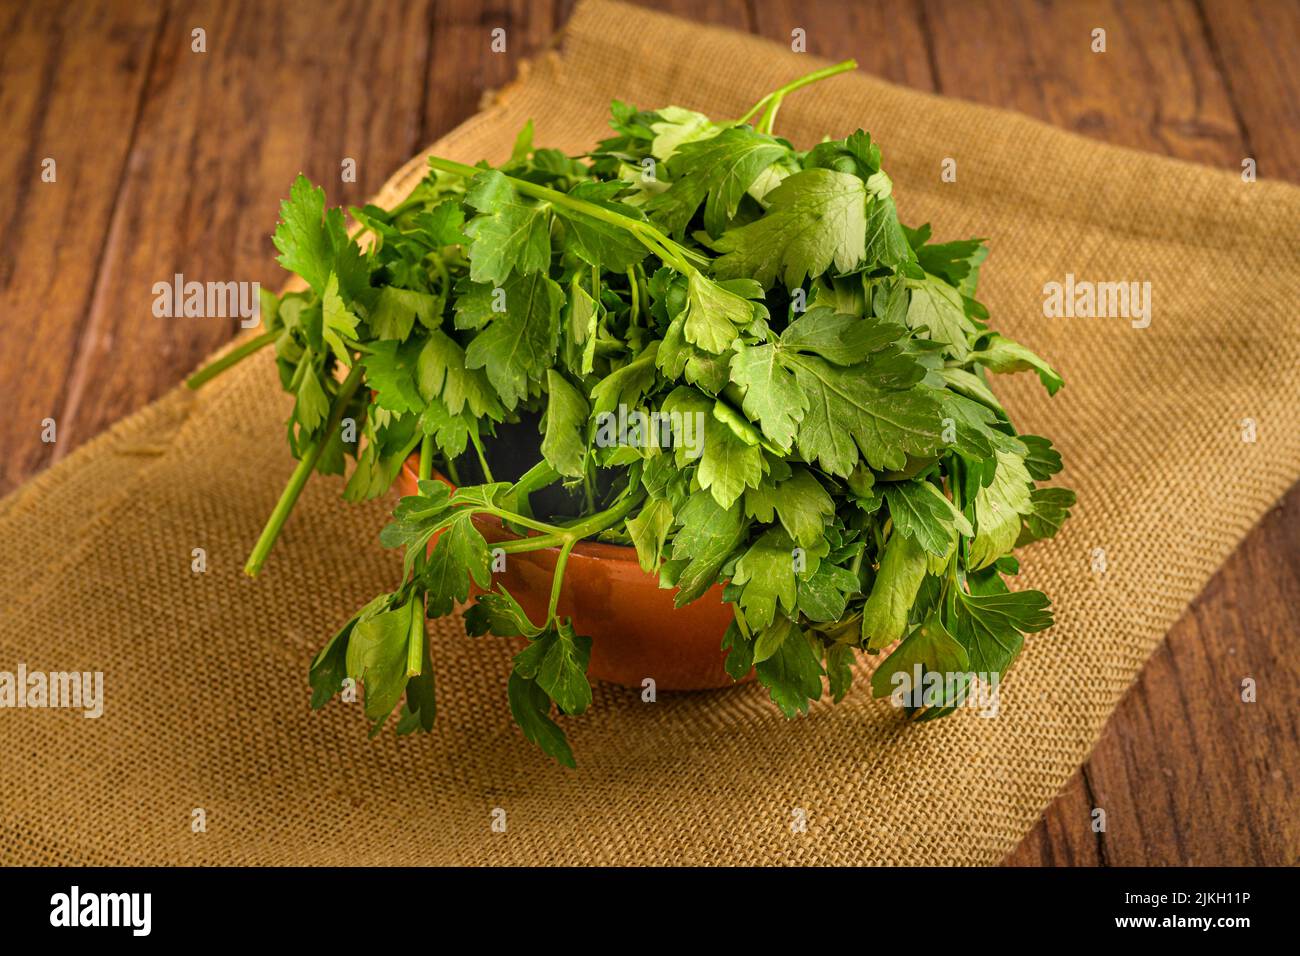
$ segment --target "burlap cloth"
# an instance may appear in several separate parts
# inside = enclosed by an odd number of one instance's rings
[[[1300,190],[1102,145],[1015,115],[933,97],[853,74],[799,92],[781,109],[778,130],[801,146],[864,126],[882,143],[905,222],[935,222],[937,238],[992,237],[980,290],[999,327],[1052,359],[1068,386],[1050,402],[1030,375],[999,380],[999,390],[1022,428],[1056,438],[1081,503],[1062,536],[1026,552],[1024,582],[1053,596],[1058,625],[1031,639],[1003,689],[1001,714],[910,726],[859,686],[841,706],[822,701],[807,718],[786,723],[758,686],[641,701],[639,692],[601,685],[588,715],[565,722],[580,765],[575,773],[548,762],[512,726],[505,698],[510,648],[495,639],[469,640],[451,619],[431,627],[440,712],[432,736],[367,738],[360,708],[336,702],[319,715],[308,712],[307,660],[351,610],[394,582],[399,563],[376,542],[391,501],[348,506],[332,478],[311,483],[260,580],[245,579],[240,567],[291,468],[282,430],[290,406],[264,353],[193,396],[178,390],[101,436],[0,503],[0,670],[103,670],[107,704],[98,721],[67,711],[0,711],[0,860],[11,863],[489,864],[996,863],[1015,845],[1089,752],[1109,714],[1151,651],[1228,553],[1300,473],[1296,227]],[[649,107],[675,103],[723,117],[739,115],[758,96],[818,64],[765,41],[607,3],[587,3],[573,16],[560,55],[547,57],[435,149],[460,160],[503,159],[524,120],[537,120],[539,142],[578,152],[602,133],[611,96]],[[1151,281],[1154,321],[1141,331],[1124,319],[1044,319],[1042,285],[1069,272],[1081,279]],[[423,173],[417,157],[377,199],[391,202]],[[940,181],[942,158],[958,160],[957,183]],[[193,547],[207,549],[208,572],[191,572]],[[1242,441],[1243,418],[1257,422],[1257,442]],[[192,833],[193,809],[206,811],[206,832]],[[505,809],[506,832],[492,832],[493,809]]]

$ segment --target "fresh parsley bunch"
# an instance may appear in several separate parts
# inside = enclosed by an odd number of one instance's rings
[[[398,733],[432,728],[436,698],[424,624],[480,592],[464,616],[468,633],[525,637],[508,680],[509,707],[526,736],[566,765],[574,758],[553,713],[580,715],[593,699],[585,672],[591,641],[555,612],[574,543],[593,536],[634,547],[642,566],[685,605],[722,581],[735,618],[722,640],[728,673],[739,680],[752,670],[787,717],[806,711],[827,684],[836,702],[849,691],[855,652],[877,653],[901,640],[870,680],[876,697],[888,696],[895,673],[1004,674],[1029,634],[1052,625],[1045,594],[1008,590],[1003,577],[1019,570],[1013,548],[1056,534],[1075,499],[1069,490],[1038,487],[1062,467],[1048,439],[1018,433],[988,384],[988,374],[1032,369],[1051,393],[1062,381],[1046,361],[990,328],[974,292],[986,249],[981,239],[933,244],[930,229],[901,226],[878,146],[862,130],[802,151],[772,132],[778,108],[791,91],[854,65],[850,62],[809,75],[766,97],[740,119],[720,122],[675,106],[647,112],[615,101],[610,136],[581,158],[533,146],[531,123],[499,169],[430,157],[428,177],[397,207],[351,209],[366,243],[348,237],[341,213],[301,176],[294,184],[274,237],[281,265],[305,279],[308,289],[263,299],[265,333],[195,376],[194,385],[262,345],[273,343],[282,386],[296,398],[286,437],[300,463],[247,563],[257,573],[311,471],[338,474],[355,458],[344,496],[355,501],[385,494],[407,457],[419,451],[419,494],[401,499],[380,541],[405,552],[402,580],[358,610],[311,663],[312,706],[321,707],[351,678],[365,685],[365,713],[376,732],[399,705]],[[497,518],[520,536],[495,545],[506,554],[559,547],[547,617],[535,622],[491,575],[491,549],[473,521]],[[539,422],[540,457],[505,480],[494,479],[490,452],[495,435]],[[672,426],[635,443],[597,442],[598,428],[621,408],[666,417]],[[534,495],[558,484],[576,504],[568,518],[533,513]],[[949,694],[912,710],[925,718],[953,710]],[[704,425],[693,447],[683,434],[692,420]],[[435,467],[458,487],[431,479]]]

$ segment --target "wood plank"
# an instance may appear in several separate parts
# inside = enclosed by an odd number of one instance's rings
[[[429,26],[431,46],[421,110],[421,146],[431,143],[477,111],[484,93],[501,87],[516,77],[521,61],[537,55],[552,41],[556,30],[567,17],[560,17],[555,3],[514,0],[488,5],[472,2],[435,2]],[[494,30],[504,30],[505,50],[500,52],[493,51]]]
[[[862,70],[890,81],[925,90],[935,89],[926,37],[923,9],[917,0],[877,0],[871,3],[845,4],[836,0],[773,0],[754,4],[755,32],[782,43],[791,44],[793,29],[803,29],[808,53],[834,60],[855,58]]]
[[[1089,775],[1098,800],[1120,809],[1106,838],[1109,860],[1116,865],[1291,865],[1300,860],[1300,793],[1300,714],[1295,705],[1295,689],[1300,686],[1294,610],[1300,601],[1300,490],[1297,486],[1269,515],[1205,590],[1144,669],[1123,710],[1125,733],[1118,745],[1099,750],[1090,762]],[[1258,696],[1254,704],[1242,701],[1242,681],[1255,680]],[[1133,825],[1132,833],[1121,830],[1127,820]]]
[[[384,2],[361,6],[339,0],[318,4],[267,5],[245,0],[238,2],[184,2],[172,7],[159,37],[129,167],[114,212],[65,405],[55,460],[121,417],[159,396],[238,329],[237,318],[155,318],[152,285],[178,273],[197,281],[257,281],[277,287],[283,279],[270,241],[280,200],[299,170],[325,186],[330,203],[363,201],[418,146],[419,116],[410,109],[389,106],[420,102],[428,56],[428,10],[422,3]],[[343,159],[357,160],[356,183],[341,182]],[[191,30],[206,29],[206,52],[193,52]]]
[[[1122,3],[1117,0],[1077,0],[1073,2],[1035,2],[1031,0],[979,0],[958,4],[924,0],[941,93],[1016,110],[1100,140],[1207,164],[1239,167],[1241,140],[1230,100],[1207,43],[1197,10],[1190,0],[1162,3]],[[1106,30],[1106,52],[1092,53],[1092,30]]]
[[[435,2],[431,22],[432,45],[428,68],[427,95],[421,110],[422,146],[437,139],[479,109],[484,95],[511,82],[519,72],[521,63],[537,56],[561,40],[559,34],[576,6],[576,0],[541,2],[534,0],[512,0],[487,6],[462,0]],[[749,31],[753,22],[745,0],[629,0],[665,13],[687,17],[697,21]],[[493,49],[494,30],[504,30],[505,50],[499,53]]]
[[[1256,155],[1260,176],[1300,181],[1300,53],[1297,48],[1300,37],[1300,4],[1283,0],[1197,0],[1216,62],[1225,78],[1242,127],[1248,153]]]
[[[5,452],[0,470],[0,494],[6,493],[49,462],[57,446],[42,442],[42,419],[56,418],[60,441],[70,437],[62,421],[61,406],[128,153],[148,66],[163,14],[159,7],[98,0],[79,4],[4,4],[0,19],[0,140],[9,145],[0,155],[0,176],[6,184],[0,237],[0,437]],[[53,158],[55,182],[42,182],[42,162]]]

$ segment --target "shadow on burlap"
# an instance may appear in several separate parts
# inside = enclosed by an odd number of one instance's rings
[[[318,715],[308,711],[308,659],[350,611],[395,582],[399,563],[376,542],[391,502],[345,505],[337,479],[313,481],[260,580],[246,580],[240,567],[292,466],[282,435],[289,404],[264,353],[192,396],[177,390],[86,446],[0,503],[0,669],[104,671],[107,705],[97,721],[66,711],[9,711],[0,716],[0,859],[7,863],[517,864],[996,863],[1013,847],[1086,756],[1115,704],[1174,620],[1252,525],[1300,474],[1296,226],[1300,190],[1101,145],[1015,115],[929,96],[854,74],[801,91],[781,109],[779,131],[801,147],[864,126],[882,144],[905,222],[933,222],[938,240],[991,236],[980,292],[998,327],[1053,360],[1068,386],[1050,401],[1030,375],[999,379],[997,387],[1022,429],[1055,437],[1081,503],[1059,539],[1027,550],[1021,582],[1053,596],[1058,625],[1031,639],[1004,686],[1000,714],[909,726],[860,686],[839,706],[819,703],[808,718],[786,723],[756,685],[641,703],[638,691],[600,685],[588,715],[564,722],[580,764],[576,773],[551,764],[513,729],[504,695],[510,648],[491,639],[468,640],[455,619],[431,625],[440,714],[432,736],[367,740],[360,708],[335,703]],[[606,3],[586,3],[573,17],[561,56],[551,55],[435,148],[460,160],[504,159],[519,127],[533,117],[539,143],[580,152],[602,133],[612,96],[649,107],[675,103],[726,118],[815,64],[764,41]],[[1042,284],[1066,277],[1152,283],[1153,323],[1135,330],[1126,319],[1044,319]],[[423,172],[419,157],[394,178],[378,201],[396,200]],[[959,183],[940,182],[941,159],[959,158]],[[208,573],[191,573],[191,547],[207,549]],[[508,832],[490,832],[493,808],[507,810]],[[1241,419],[1258,422],[1258,442],[1242,442]],[[207,833],[191,833],[192,809],[205,809]],[[791,832],[794,807],[806,812],[807,832]],[[1093,572],[1095,548],[1105,549],[1107,571]]]

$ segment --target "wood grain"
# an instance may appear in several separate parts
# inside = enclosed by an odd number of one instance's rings
[[[1240,168],[1241,139],[1222,76],[1217,72],[1196,7],[1188,0],[1136,4],[1107,0],[1044,3],[1031,0],[982,0],[958,4],[927,0],[925,7],[937,64],[939,90],[947,95],[1013,109],[1099,140],[1207,164]],[[1105,52],[1092,52],[1092,30],[1105,29]]]
[[[520,60],[529,58],[547,45],[561,23],[555,3],[514,0],[494,4],[442,3],[432,4],[430,24],[430,49],[426,71],[425,94],[421,101],[421,146],[434,141],[478,110],[484,92],[502,87],[516,76]],[[493,49],[494,30],[503,30],[504,51]]]
[[[803,29],[808,53],[837,61],[850,58],[856,59],[861,69],[890,81],[926,90],[934,89],[934,79],[928,50],[922,9],[911,0],[889,0],[867,4],[846,4],[828,0],[780,0],[753,4],[754,32],[787,45],[792,44],[792,30]]]
[[[187,280],[280,282],[269,237],[285,187],[300,170],[326,187],[331,202],[358,202],[416,147],[419,122],[409,110],[375,109],[370,84],[378,85],[396,102],[418,101],[429,36],[418,4],[291,4],[268,9],[256,2],[196,2],[170,5],[158,36],[130,157],[100,261],[95,293],[83,320],[84,331],[60,417],[62,433],[54,456],[56,460],[117,419],[157,397],[238,330],[236,318],[158,318],[152,314],[153,284],[181,273]],[[324,56],[318,47],[321,21],[334,23],[339,43]],[[341,183],[342,161],[349,157],[357,161],[357,182]],[[206,31],[206,51],[195,52],[192,32]]]
[[[476,3],[439,0],[304,3],[214,2],[31,4],[0,0],[0,138],[12,145],[0,159],[6,189],[0,250],[0,436],[7,450],[0,481],[4,492],[168,388],[237,329],[236,320],[158,319],[151,314],[152,284],[179,272],[192,279],[279,281],[269,237],[285,187],[299,170],[326,186],[331,202],[355,203],[373,191],[400,162],[474,112],[484,92],[510,81],[522,60],[544,49],[571,13],[573,1]],[[879,0],[848,5],[827,0],[647,0],[647,6],[765,36],[787,45],[799,27],[812,55],[857,59],[864,70],[909,86],[1010,108],[1101,140],[1232,169],[1253,156],[1261,175],[1300,180],[1300,59],[1294,55],[1300,4],[1278,0],[1179,0],[1156,2],[1013,0]],[[1300,492],[1298,487],[1255,530],[1179,622],[1116,712],[1092,755],[1007,863],[1021,865],[1296,863],[1300,858],[1300,730],[1294,701],[1300,682],[1294,609],[1300,602]],[[45,416],[60,423],[56,445],[39,440]],[[58,182],[41,183],[40,162],[57,158]],[[1241,702],[1241,680],[1258,682],[1258,702]],[[1107,30],[1107,52],[1091,52],[1092,29]],[[207,53],[192,52],[191,30],[207,32]],[[340,163],[356,159],[356,182],[342,182]],[[492,51],[492,29],[505,29],[506,51]],[[1095,808],[1106,810],[1106,831],[1092,832]]]
[[[111,218],[116,207],[163,11],[121,3],[97,2],[80,4],[7,4],[0,8],[0,94],[0,182],[5,183],[0,211],[0,374],[0,443],[6,449],[0,469],[0,492],[7,491],[50,462],[60,444],[42,442],[43,420],[54,418],[58,441],[69,435],[61,408],[87,327],[84,318],[93,298]],[[54,182],[42,181],[44,160],[53,160]]]
[[[1203,26],[1217,65],[1225,79],[1249,153],[1261,160],[1260,176],[1300,181],[1300,54],[1297,50],[1300,33],[1300,3],[1283,0],[1201,0],[1199,7]]]

